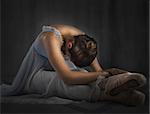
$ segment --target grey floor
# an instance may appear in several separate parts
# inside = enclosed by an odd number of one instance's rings
[[[126,106],[121,104],[110,102],[105,101],[93,103],[88,102],[84,101],[74,101],[57,97],[43,98],[39,98],[38,96],[34,95],[21,95],[23,96],[19,96],[3,97],[1,99],[1,111],[4,113],[148,113],[149,111],[149,102],[148,104],[147,100],[143,106]]]
[[[143,113],[148,114],[149,112],[149,95],[148,90],[149,92],[149,87],[148,85],[142,90],[146,90],[143,92],[146,93],[146,97],[145,104],[141,106],[126,106],[121,104],[105,101],[104,101],[93,103],[88,102],[84,101],[75,101],[67,99],[60,98],[58,97],[40,98],[36,95],[25,95],[15,96],[5,97],[1,97],[1,112],[4,113],[106,113]],[[7,78],[7,82],[11,82],[12,80],[12,79],[8,81],[8,79]]]

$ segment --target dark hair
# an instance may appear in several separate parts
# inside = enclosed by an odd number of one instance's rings
[[[70,54],[70,58],[73,63],[78,66],[81,67],[89,66],[95,58],[97,54],[97,44],[95,40],[87,35],[77,35],[79,36],[74,36],[73,40],[72,38],[73,42],[73,45],[71,49],[68,49],[68,51]],[[61,50],[65,53],[63,49]],[[66,43],[65,41],[64,46]]]

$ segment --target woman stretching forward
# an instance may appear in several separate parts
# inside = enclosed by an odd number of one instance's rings
[[[144,103],[145,95],[141,92],[134,90],[144,85],[146,81],[145,77],[141,74],[137,73],[130,73],[130,72],[114,68],[112,69],[103,70],[98,62],[96,57],[97,53],[97,45],[95,40],[77,28],[67,25],[52,25],[50,26],[43,26],[42,31],[33,43],[24,59],[18,72],[16,77],[11,85],[1,85],[1,92],[2,96],[16,95],[25,93],[38,94],[44,97],[56,96],[76,100],[82,100],[93,101],[108,100],[125,104],[130,105],[136,105]],[[89,72],[81,67],[90,66],[94,71]]]

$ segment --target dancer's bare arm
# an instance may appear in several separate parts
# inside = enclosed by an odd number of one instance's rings
[[[101,73],[100,71],[96,72],[87,72],[75,71],[71,71],[70,69],[65,62],[64,58],[61,51],[61,46],[60,42],[55,34],[56,33],[48,32],[47,32],[45,37],[43,38],[43,42],[46,52],[47,52],[49,61],[52,65],[56,71],[61,77],[64,81],[65,83],[70,84],[87,84],[93,81],[95,81],[100,74]]]
[[[91,66],[91,68],[95,71],[102,71],[103,70],[99,63],[97,59],[97,57],[96,57],[93,62],[92,62],[90,66]]]

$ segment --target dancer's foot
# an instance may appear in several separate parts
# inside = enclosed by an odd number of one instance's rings
[[[116,75],[106,78],[104,78],[100,79],[100,80],[98,84],[99,88],[107,94],[113,95],[112,96],[121,93],[119,92],[125,91],[129,89],[136,89],[143,86],[146,82],[146,77],[145,79],[144,75],[137,73],[132,73],[126,72],[128,73],[124,73]]]

